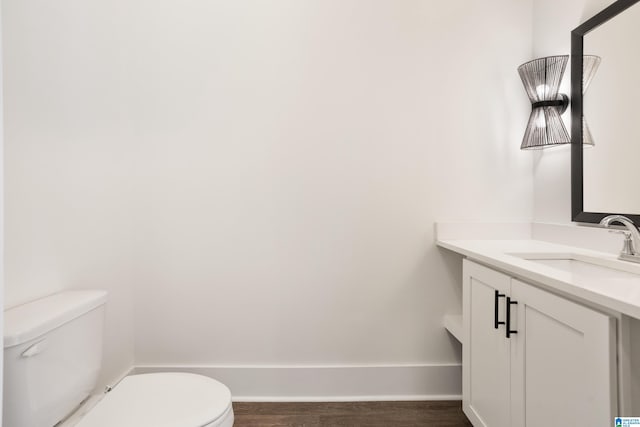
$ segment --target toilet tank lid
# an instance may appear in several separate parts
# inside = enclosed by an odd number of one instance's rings
[[[8,309],[4,313],[4,348],[12,347],[21,344],[38,337],[106,303],[107,292],[102,290],[76,290],[67,291],[52,295]]]

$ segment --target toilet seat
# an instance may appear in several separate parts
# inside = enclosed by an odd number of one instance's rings
[[[224,384],[205,376],[187,373],[154,373],[127,376],[92,409],[82,419],[76,427],[225,427],[233,425],[233,414],[230,391]]]

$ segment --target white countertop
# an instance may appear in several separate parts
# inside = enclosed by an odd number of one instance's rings
[[[470,259],[506,272],[510,275],[563,295],[587,302],[640,319],[640,265],[618,260],[616,255],[536,240],[444,240],[437,240],[437,245],[465,256]],[[587,257],[600,266],[634,274],[621,274],[620,277],[603,279],[595,276],[574,273],[547,266],[511,254],[543,254],[560,259],[564,257],[577,256]]]

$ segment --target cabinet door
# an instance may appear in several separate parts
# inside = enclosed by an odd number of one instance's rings
[[[464,259],[463,268],[463,367],[463,410],[475,427],[510,427],[510,358],[509,341],[505,337],[504,325],[500,324],[496,330],[495,326],[496,306],[496,290],[501,295],[508,295],[510,280],[508,276]],[[501,296],[498,300],[498,314],[500,323],[504,321],[505,296]]]
[[[518,333],[511,335],[512,427],[577,426],[601,426],[612,425],[616,410],[615,339],[615,319],[599,312],[513,279],[511,285],[511,299],[518,302],[511,309],[512,327]]]

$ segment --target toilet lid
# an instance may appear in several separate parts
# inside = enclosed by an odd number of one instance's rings
[[[76,427],[201,427],[211,423],[222,416],[231,405],[231,393],[224,384],[205,376],[186,373],[153,373],[127,376],[110,392],[78,423]]]

